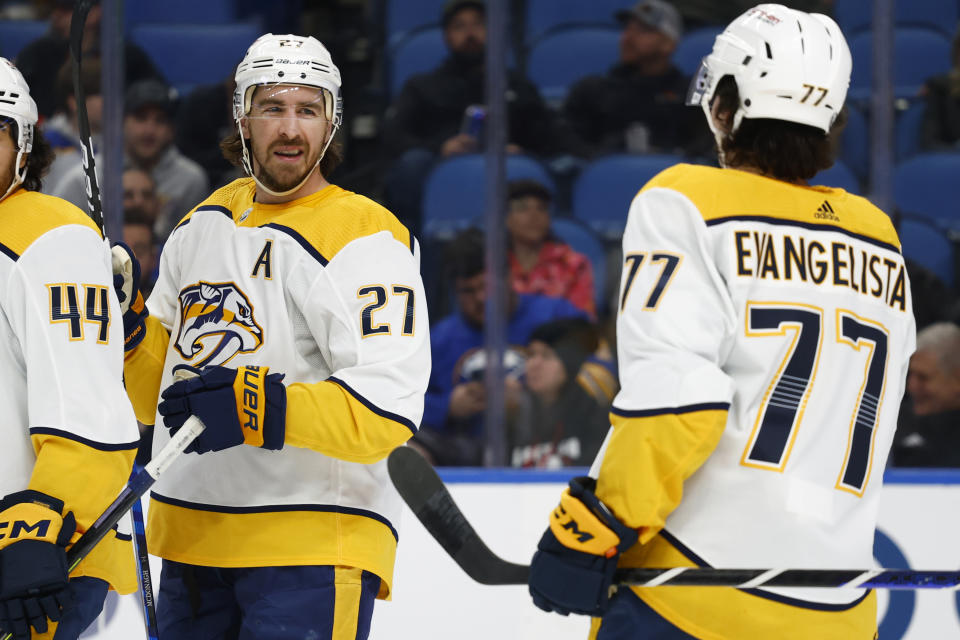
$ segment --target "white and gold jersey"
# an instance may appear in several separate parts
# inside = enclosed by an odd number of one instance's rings
[[[892,440],[915,334],[909,285],[896,233],[888,217],[864,199],[837,189],[795,185],[735,170],[679,164],[655,177],[633,200],[623,240],[624,258],[617,329],[621,390],[612,404],[612,431],[595,465],[599,496],[630,526],[642,528],[641,543],[621,559],[628,566],[710,566],[724,568],[864,568],[872,566],[872,544],[884,467]],[[861,590],[818,589],[722,590],[663,588],[637,590],[641,597],[677,625],[699,638],[802,637],[814,620],[821,638],[872,638],[875,624],[875,598]]]
[[[60,499],[76,515],[79,537],[117,496],[129,478],[138,442],[138,427],[122,384],[123,331],[117,299],[113,291],[110,252],[96,227],[82,211],[62,200],[20,188],[0,202],[0,356],[0,428],[4,451],[0,457],[0,496],[30,488]],[[133,592],[138,584],[128,529],[126,533],[110,532],[73,573],[101,578],[123,594]]]
[[[356,566],[383,578],[382,596],[388,595],[395,553],[400,502],[386,474],[385,455],[414,434],[420,422],[430,365],[427,310],[419,270],[419,250],[412,236],[388,211],[364,197],[333,186],[285,204],[255,204],[253,180],[243,178],[219,190],[188,215],[170,236],[161,258],[159,279],[147,303],[150,313],[145,341],[127,356],[127,377],[139,418],[156,424],[154,450],[169,440],[156,409],[157,393],[171,384],[176,365],[260,365],[283,375],[287,391],[285,445],[279,452],[246,446],[202,455],[186,455],[177,460],[154,487],[147,530],[151,551],[165,558],[190,564],[224,567],[319,564]]]

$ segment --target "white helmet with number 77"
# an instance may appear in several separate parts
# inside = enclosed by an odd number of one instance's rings
[[[747,11],[735,20],[716,38],[712,52],[703,59],[699,72],[693,79],[687,99],[687,105],[702,105],[711,129],[718,135],[710,111],[712,98],[721,79],[731,75],[737,86],[740,103],[734,115],[730,135],[737,130],[743,118],[767,118],[793,122],[817,128],[827,133],[843,107],[849,85],[852,63],[849,47],[837,24],[826,15],[806,13],[777,4],[761,4]]]
[[[324,118],[332,125],[329,135],[313,169],[318,166],[342,121],[341,75],[326,48],[316,38],[293,35],[276,35],[268,33],[260,37],[250,46],[235,73],[236,87],[233,100],[233,113],[240,135],[242,146],[242,163],[247,173],[256,180],[258,185],[272,195],[286,195],[294,192],[304,184],[312,172],[308,172],[301,183],[292,189],[279,193],[268,188],[257,178],[251,163],[250,152],[241,127],[241,120],[250,116],[250,112],[253,93],[258,86],[293,85],[319,88],[321,96],[320,100]]]
[[[30,153],[33,145],[34,129],[38,120],[38,112],[37,107],[30,94],[29,87],[19,70],[6,58],[0,57],[0,119],[9,118],[16,124],[17,133],[15,141],[17,153],[13,178],[5,193],[0,196],[0,201],[11,193],[26,177],[26,167],[20,167],[23,156]]]

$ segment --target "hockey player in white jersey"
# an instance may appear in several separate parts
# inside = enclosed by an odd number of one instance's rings
[[[574,479],[551,518],[532,563],[529,588],[535,603],[543,609],[592,615],[591,639],[643,638],[871,640],[877,633],[875,592],[855,589],[622,588],[608,596],[614,567],[869,568],[882,479],[915,338],[910,292],[899,241],[889,217],[864,199],[839,189],[809,186],[806,182],[833,162],[829,136],[843,108],[851,71],[850,49],[836,24],[829,18],[767,3],[746,11],[719,35],[691,88],[690,102],[702,107],[717,140],[722,168],[678,164],[652,179],[632,201],[623,239],[624,258],[617,325],[621,389],[611,408],[612,429],[587,478]]]
[[[138,439],[136,423],[122,384],[122,333],[117,300],[112,291],[110,252],[90,218],[70,203],[40,193],[41,178],[53,159],[53,152],[37,129],[37,109],[21,73],[7,60],[0,57],[0,350],[0,441],[0,592],[0,637],[11,632],[16,639],[47,638],[74,640],[100,613],[109,586],[129,594],[137,585],[131,538],[112,531],[68,578],[65,549],[89,528],[120,491],[130,475]]]
[[[266,34],[253,43],[237,69],[234,110],[238,133],[223,142],[224,152],[250,175],[219,189],[187,215],[173,231],[162,252],[158,280],[143,313],[127,311],[126,377],[138,419],[155,424],[155,450],[194,413],[207,428],[183,455],[153,488],[146,531],[151,551],[164,559],[158,599],[159,629],[164,640],[212,639],[367,638],[374,600],[390,596],[400,504],[386,474],[385,455],[412,436],[421,419],[430,363],[427,311],[419,270],[419,246],[389,210],[325,180],[339,159],[332,139],[341,121],[340,74],[326,49],[312,37]],[[186,366],[198,377],[175,382],[174,373]],[[129,277],[129,299],[138,299]]]

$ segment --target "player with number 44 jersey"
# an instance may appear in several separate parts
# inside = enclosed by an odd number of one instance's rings
[[[353,640],[367,638],[374,600],[390,596],[401,503],[387,477],[385,457],[414,434],[420,422],[430,366],[427,310],[420,276],[418,243],[390,212],[370,200],[326,182],[339,159],[339,148],[331,142],[341,121],[340,74],[326,49],[312,37],[266,34],[253,43],[237,69],[234,110],[238,131],[223,143],[224,152],[249,174],[218,190],[189,213],[172,232],[161,257],[158,280],[144,310],[128,285],[126,378],[138,419],[155,425],[154,451],[193,413],[207,428],[153,487],[146,530],[151,552],[164,558],[158,601],[159,634],[167,640],[230,637],[268,639],[317,637]],[[132,269],[119,269],[124,284],[135,282]]]
[[[915,338],[910,288],[897,235],[888,216],[863,198],[838,189],[808,185],[808,181],[834,161],[829,132],[841,121],[852,62],[844,36],[830,18],[770,4],[749,9],[719,35],[691,88],[689,103],[702,107],[716,137],[721,168],[679,164],[650,180],[632,201],[625,230],[617,331],[621,388],[611,410],[611,430],[587,478],[575,480],[552,516],[532,565],[530,587],[535,603],[545,609],[594,615],[591,637],[601,640],[636,638],[872,640],[877,632],[875,593],[860,589],[620,588],[611,599],[608,590],[613,567],[859,568],[872,566],[872,548],[882,481]]]

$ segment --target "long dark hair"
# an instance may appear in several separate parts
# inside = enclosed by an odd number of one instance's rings
[[[722,151],[727,165],[731,167],[750,166],[771,177],[791,182],[813,178],[819,172],[833,165],[836,155],[836,143],[839,133],[846,123],[847,113],[845,109],[838,115],[829,135],[817,128],[797,123],[774,119],[742,119],[740,125],[735,133],[722,139]],[[739,94],[735,81],[729,76],[720,80],[715,95],[718,117],[730,123],[739,105]]]
[[[34,126],[32,149],[26,157],[26,166],[25,177],[22,183],[24,189],[31,191],[40,191],[42,187],[42,178],[48,171],[55,158],[55,153],[50,145],[38,127]],[[7,124],[6,131],[14,142],[19,138],[18,124],[12,118],[0,117],[0,123]],[[14,171],[17,171],[18,167],[14,167]]]

